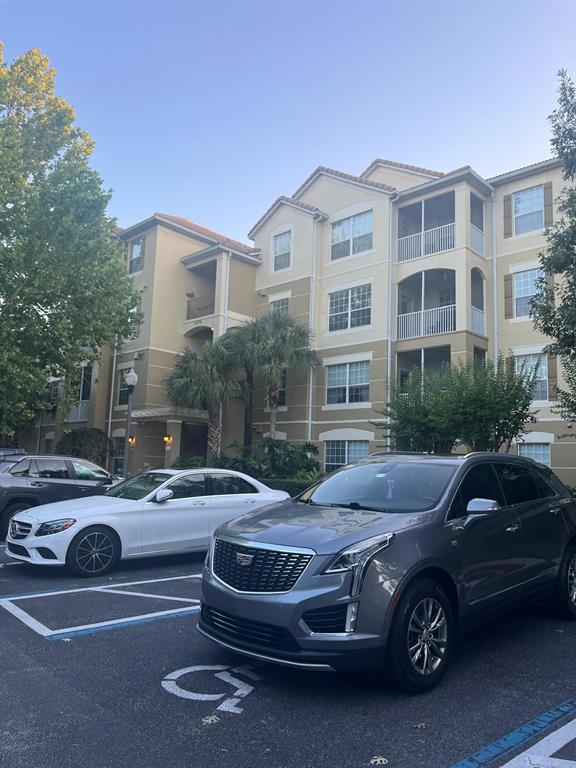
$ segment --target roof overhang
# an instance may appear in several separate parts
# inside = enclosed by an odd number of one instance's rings
[[[517,180],[534,175],[535,173],[542,172],[565,166],[561,158],[552,158],[551,159],[543,161],[518,169],[490,178],[487,181],[494,187],[499,186],[508,182]]]
[[[227,247],[221,244],[217,244],[191,253],[181,257],[180,262],[187,266],[213,258],[217,258],[222,253],[228,253],[235,258],[255,266],[261,265],[261,261],[256,255],[251,256]]]
[[[251,240],[281,206],[287,206],[305,214],[311,215],[316,220],[325,220],[329,217],[319,209],[305,205],[287,197],[281,196],[271,205],[248,233],[248,236]]]
[[[292,196],[293,200],[298,200],[320,177],[327,177],[342,182],[363,188],[370,189],[389,196],[394,195],[397,190],[392,187],[348,174],[321,166],[312,173],[295,192]]]
[[[493,192],[493,187],[485,180],[469,167],[464,167],[432,181],[410,188],[398,193],[397,199],[399,203],[412,198],[420,196],[429,192],[454,186],[455,183],[466,182],[482,195],[487,196]]]

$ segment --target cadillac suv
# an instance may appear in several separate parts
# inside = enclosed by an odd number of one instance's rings
[[[424,691],[436,685],[446,670],[460,629],[525,600],[551,596],[563,618],[576,620],[576,505],[567,490],[547,466],[522,458],[490,452],[448,457],[389,454],[372,456],[338,470],[297,497],[230,521],[216,530],[203,572],[200,632],[221,645],[251,657],[303,669],[381,668],[396,687],[409,692]]]

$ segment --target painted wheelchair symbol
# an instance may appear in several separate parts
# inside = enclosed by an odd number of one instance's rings
[[[197,701],[222,701],[217,710],[240,714],[244,710],[238,705],[246,696],[254,690],[254,686],[234,676],[240,674],[256,683],[262,679],[253,669],[252,665],[245,665],[233,668],[222,665],[197,665],[177,670],[166,676],[162,682],[162,687],[169,693],[182,698]],[[213,672],[215,678],[231,686],[234,690],[231,696],[229,692],[219,693],[204,693],[188,690],[180,686],[178,682],[182,677],[197,672]]]

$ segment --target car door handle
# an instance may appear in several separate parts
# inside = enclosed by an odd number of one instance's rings
[[[246,505],[250,505],[256,503],[256,500],[254,499],[247,499],[246,501],[245,499],[243,503]]]
[[[192,504],[192,506],[206,506],[206,501],[197,501]]]
[[[520,525],[516,524],[517,525],[513,525],[506,528],[506,532],[515,533],[519,531],[520,529]]]
[[[548,510],[549,513],[552,514],[556,515],[560,513],[560,507],[553,507]]]
[[[32,487],[44,487],[45,485],[44,483],[40,482],[31,482],[30,485]]]

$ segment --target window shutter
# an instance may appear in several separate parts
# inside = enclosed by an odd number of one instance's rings
[[[548,227],[552,226],[553,222],[553,207],[552,184],[553,183],[549,182],[544,185],[544,226]]]
[[[548,371],[548,400],[557,400],[557,386],[558,382],[557,369],[557,355],[548,355],[547,361]]]
[[[514,317],[513,294],[513,274],[504,275],[504,314],[506,319],[510,319]]]
[[[146,237],[142,236],[141,240],[140,261],[140,268],[142,269],[144,265],[145,251]]]
[[[512,196],[513,195],[509,194],[504,196],[503,202],[504,206],[504,237],[509,239],[512,235]]]

